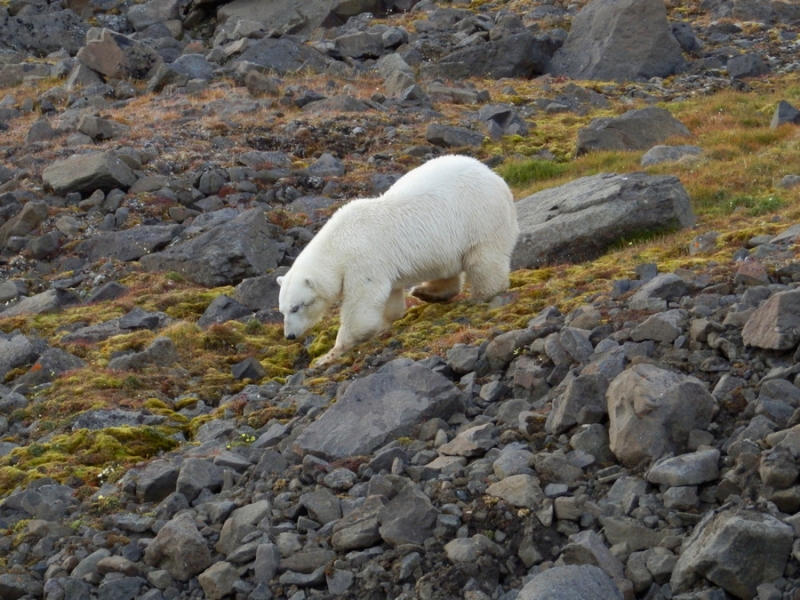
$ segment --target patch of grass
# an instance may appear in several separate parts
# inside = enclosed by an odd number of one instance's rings
[[[525,186],[532,182],[544,181],[556,178],[561,176],[569,170],[568,164],[538,159],[532,159],[530,160],[514,162],[502,165],[497,172],[504,178],[509,185],[516,186]]]

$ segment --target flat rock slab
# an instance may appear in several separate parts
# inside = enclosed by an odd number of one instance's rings
[[[588,126],[579,130],[576,145],[576,155],[581,155],[591,151],[610,150],[622,151],[647,150],[674,137],[691,137],[691,131],[682,123],[676,119],[665,109],[657,107],[647,107],[642,109],[631,110],[618,117],[605,117],[593,119]]]
[[[78,244],[77,250],[86,255],[89,260],[93,262],[105,258],[111,258],[123,261],[133,261],[167,246],[184,228],[179,225],[173,224],[171,225],[141,225],[129,229],[97,235],[84,240]]]
[[[304,430],[295,441],[294,450],[301,455],[310,454],[330,460],[351,456],[368,455],[393,438],[409,434],[416,424],[431,418],[448,419],[460,405],[460,392],[449,380],[427,368],[408,360],[398,359],[387,364],[374,374],[353,382],[338,401],[328,409],[323,416]]]
[[[58,194],[65,194],[70,192],[91,193],[97,190],[109,191],[116,188],[127,190],[136,182],[138,176],[120,159],[109,152],[93,152],[88,154],[76,155],[54,163],[44,169],[42,175],[45,186],[51,188]]]
[[[647,233],[694,226],[695,218],[691,208],[689,195],[676,176],[653,176],[639,172],[626,174],[605,173],[578,179],[565,185],[539,192],[517,202],[517,211],[520,228],[520,235],[511,259],[512,269],[536,268],[546,264],[583,261],[594,259],[618,242]]]

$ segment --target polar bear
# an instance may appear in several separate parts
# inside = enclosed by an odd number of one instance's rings
[[[513,195],[504,180],[476,159],[458,155],[447,155],[431,160],[401,177],[380,197],[353,200],[338,210],[304,249],[285,276],[277,278],[280,287],[279,310],[284,316],[284,332],[287,339],[294,340],[318,322],[331,305],[341,300],[340,327],[333,350],[316,360],[316,365],[328,365],[349,348],[391,327],[392,322],[402,317],[405,311],[405,289],[416,284],[409,293],[427,302],[450,300],[462,291],[462,272],[470,284],[472,301],[485,301],[507,289],[511,255],[519,232]]]

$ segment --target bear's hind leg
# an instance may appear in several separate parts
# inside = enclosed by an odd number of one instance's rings
[[[464,262],[464,269],[471,288],[470,294],[472,302],[484,302],[505,291],[509,284],[509,257],[499,253],[489,253],[479,248],[473,248],[466,256]]]
[[[428,281],[412,288],[409,293],[413,296],[428,303],[449,301],[460,293],[462,287],[461,274],[452,277]]]
[[[403,288],[393,289],[385,306],[384,312],[384,316],[389,327],[392,322],[403,317],[405,313],[405,292]]]

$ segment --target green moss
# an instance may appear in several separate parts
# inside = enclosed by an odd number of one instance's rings
[[[175,428],[142,426],[144,427],[113,427],[93,431],[82,429],[68,434],[56,435],[46,442],[34,442],[26,446],[14,449],[8,456],[0,458],[0,493],[5,493],[15,486],[26,483],[38,477],[47,476],[62,480],[71,475],[78,476],[85,481],[100,483],[103,471],[113,464],[127,464],[150,458],[162,452],[173,449],[178,443],[168,436],[175,432]]]

